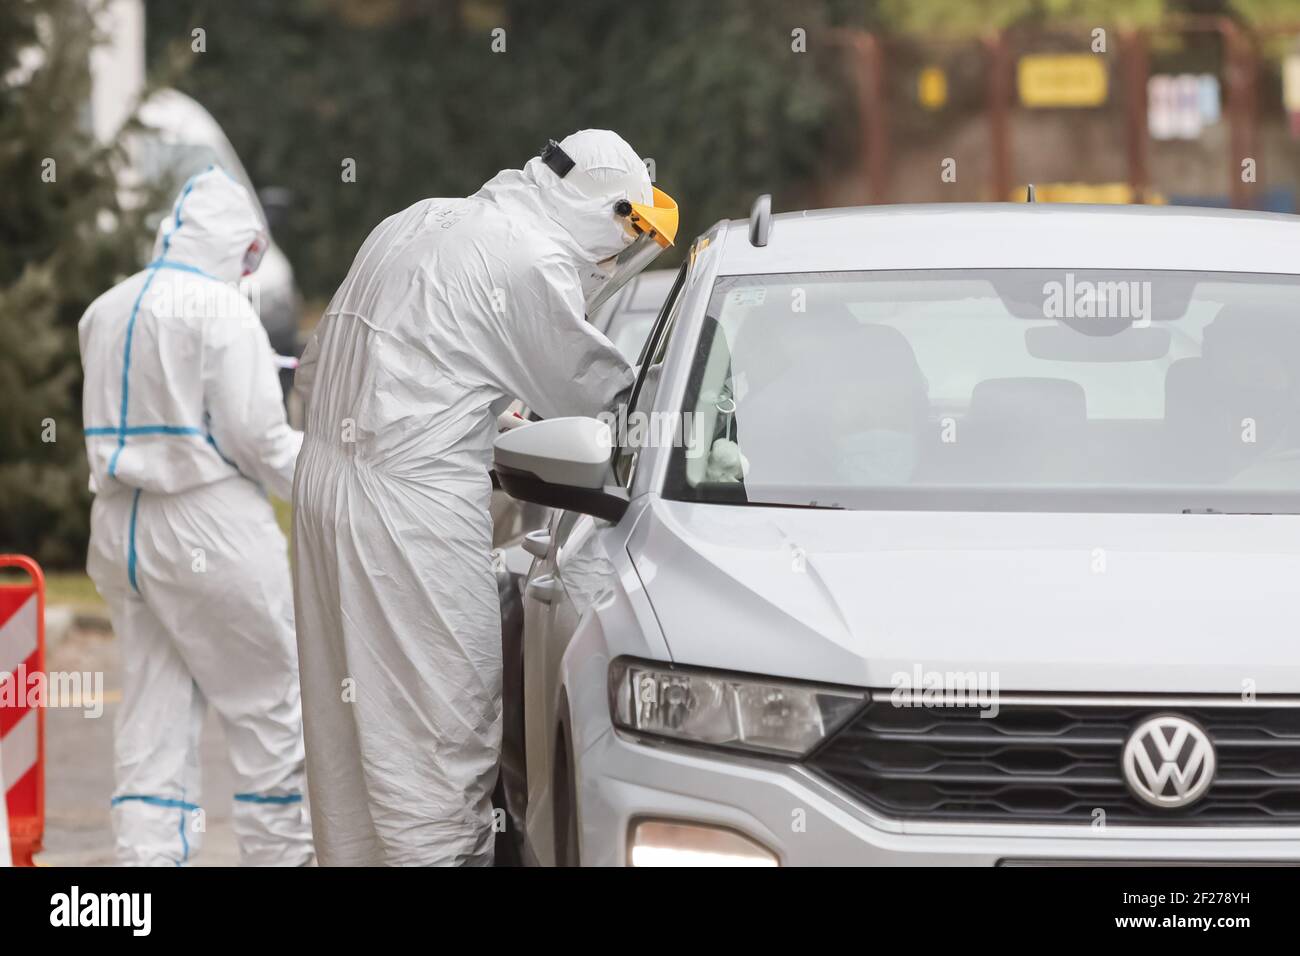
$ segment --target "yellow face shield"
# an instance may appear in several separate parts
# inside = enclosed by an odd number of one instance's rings
[[[673,245],[678,226],[679,216],[677,203],[666,193],[652,185],[653,205],[629,203],[631,211],[627,218],[628,226],[635,236],[648,235],[664,249]]]
[[[602,280],[586,302],[586,313],[590,316],[633,278],[647,267],[665,249],[672,246],[678,227],[679,215],[677,203],[666,193],[656,187],[652,187],[653,205],[634,203],[623,200],[616,204],[614,214],[622,218],[631,241],[620,254],[597,265]]]

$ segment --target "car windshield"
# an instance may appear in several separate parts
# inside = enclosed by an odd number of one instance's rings
[[[684,403],[687,440],[674,449],[665,495],[695,501],[873,509],[1274,513],[1300,510],[1300,277],[1217,273],[1032,270],[937,271],[725,276],[715,286],[696,348]]]

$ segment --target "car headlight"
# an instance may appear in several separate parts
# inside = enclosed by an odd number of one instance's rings
[[[867,691],[810,685],[651,664],[619,658],[610,664],[611,711],[615,726],[631,731],[734,750],[801,757],[836,730],[867,701]]]

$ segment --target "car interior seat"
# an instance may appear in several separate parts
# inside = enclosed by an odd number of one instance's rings
[[[1205,329],[1201,357],[1178,360],[1170,367],[1166,379],[1166,443],[1171,465],[1181,475],[1194,475],[1203,481],[1220,482],[1266,452],[1297,441],[1297,415],[1300,411],[1300,327],[1292,316],[1265,313],[1253,307],[1225,306]]]
[[[1061,378],[1013,377],[983,380],[973,388],[968,414],[954,445],[963,452],[958,459],[964,474],[955,476],[958,480],[1018,482],[1024,480],[1068,481],[1078,476],[1087,424],[1086,394],[1081,384]]]
[[[766,380],[747,373],[748,392],[738,399],[737,424],[740,445],[750,462],[753,482],[776,484],[807,484],[810,475],[823,474],[832,483],[837,449],[848,433],[875,428],[907,432],[920,439],[928,411],[927,386],[911,345],[900,331],[888,326],[860,323],[844,305],[836,304],[823,310],[812,308],[806,313],[763,314],[758,322],[748,321],[737,335],[733,350],[734,369],[748,373],[756,367],[772,376]]]

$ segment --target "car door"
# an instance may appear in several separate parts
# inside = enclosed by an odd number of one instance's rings
[[[524,638],[523,642],[525,759],[528,793],[526,815],[528,842],[539,863],[552,866],[554,859],[552,819],[552,780],[556,715],[553,711],[554,690],[557,685],[559,659],[556,654],[557,634],[562,641],[565,631],[563,624],[572,613],[565,607],[556,572],[559,549],[554,542],[567,535],[576,517],[572,512],[552,511],[548,525],[529,534],[535,539],[543,539],[549,544],[545,555],[534,560],[524,587]],[[562,624],[556,627],[557,616]]]
[[[560,664],[580,620],[582,602],[574,600],[580,586],[570,560],[590,552],[591,536],[607,528],[590,516],[556,510],[546,528],[531,532],[535,539],[546,538],[546,553],[533,561],[524,589],[524,695],[527,784],[528,794],[526,818],[529,845],[538,862],[548,865],[554,862],[554,761],[557,750],[557,728],[561,720]],[[686,266],[682,267],[643,350],[641,369],[630,396],[634,408],[650,408],[658,378],[653,362],[662,363],[667,340],[681,300]],[[629,484],[635,457],[622,448],[616,460],[618,481]]]

